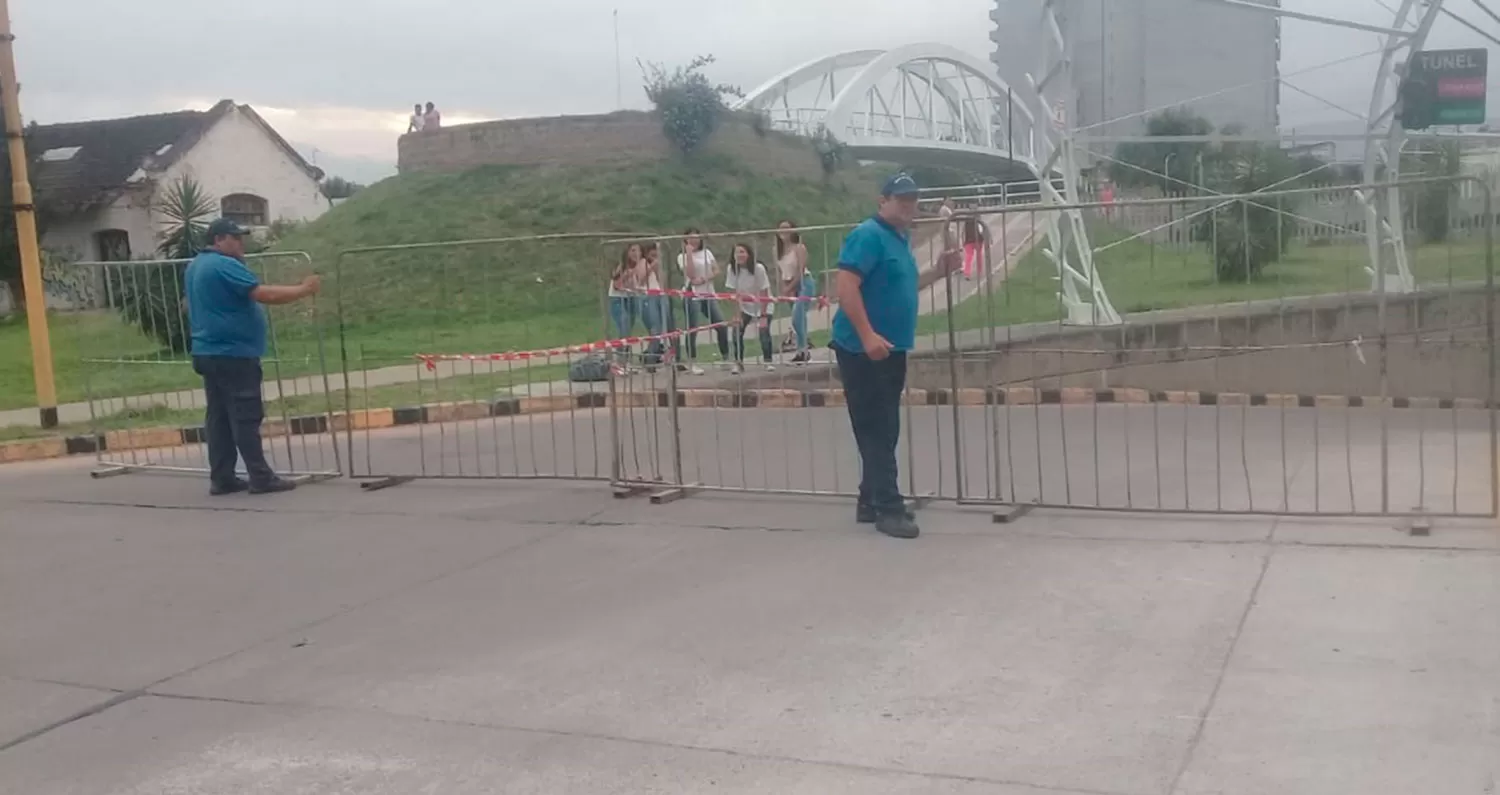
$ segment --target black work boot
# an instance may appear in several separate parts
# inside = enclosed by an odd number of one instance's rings
[[[251,483],[249,486],[249,492],[256,495],[286,492],[293,491],[296,487],[296,483],[292,481],[279,477],[275,477],[262,483]]]
[[[225,483],[215,483],[211,485],[210,492],[210,496],[221,496],[248,491],[250,487],[248,482],[239,478],[233,480]]]
[[[856,521],[861,524],[876,524],[878,517],[878,513],[874,507],[864,504],[857,504]],[[906,517],[915,521],[916,513],[909,508],[906,508],[904,512]]]
[[[903,511],[898,513],[888,513],[879,515],[875,522],[876,529],[882,534],[899,539],[916,539],[920,534],[920,530],[909,511]]]

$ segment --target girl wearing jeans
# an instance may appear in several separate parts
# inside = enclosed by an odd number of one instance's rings
[[[729,331],[723,326],[724,318],[717,300],[711,297],[715,290],[714,283],[719,274],[719,267],[712,252],[704,246],[701,234],[697,228],[688,228],[684,234],[684,252],[677,257],[678,268],[682,271],[689,290],[696,296],[709,296],[704,298],[690,298],[685,301],[688,327],[693,328],[709,324],[722,324],[714,329],[721,357],[729,359]],[[686,350],[688,359],[692,361],[691,372],[695,375],[702,375],[704,371],[698,364],[697,333],[686,334]]]
[[[757,327],[762,354],[767,370],[774,370],[773,359],[773,347],[770,325],[772,314],[772,304],[752,299],[761,298],[769,299],[772,295],[771,284],[765,265],[756,261],[753,249],[747,243],[738,243],[733,250],[732,266],[727,277],[727,291],[740,296],[739,310],[733,324],[735,328],[733,352],[735,362],[731,371],[735,375],[742,372],[745,353],[745,338],[752,325]]]
[[[620,261],[612,271],[609,289],[609,311],[618,339],[630,336],[640,312],[640,301],[642,297],[634,294],[640,287],[639,278],[643,272],[642,246],[638,243],[630,243],[622,252]],[[628,362],[630,352],[627,347],[620,350]]]
[[[787,297],[810,298],[814,295],[816,288],[813,278],[807,269],[808,252],[794,223],[784,219],[778,226],[776,245],[778,268],[781,280],[781,294]],[[806,299],[794,303],[792,314],[792,328],[795,341],[795,353],[790,362],[798,365],[807,363],[810,359],[807,319],[810,305]]]
[[[649,335],[658,336],[677,330],[670,297],[663,295],[641,295],[640,300],[640,313]],[[660,266],[661,247],[655,242],[647,242],[644,247],[644,258],[641,266],[643,275],[638,290],[662,290]],[[660,339],[652,341],[648,347],[647,360],[648,368],[659,364],[668,345]],[[685,371],[686,367],[680,360],[679,341],[675,338],[670,341],[677,371]]]

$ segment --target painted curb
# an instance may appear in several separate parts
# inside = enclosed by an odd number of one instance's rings
[[[1157,391],[1134,388],[1107,389],[1006,387],[1002,388],[908,389],[902,403],[911,406],[1033,406],[1050,405],[1147,404],[1299,408],[1357,408],[1483,410],[1493,408],[1480,399],[1398,398],[1324,395],[1222,393],[1203,391]],[[331,427],[340,432],[383,429],[411,425],[458,422],[605,408],[611,405],[610,395],[589,392],[584,394],[437,403],[406,407],[382,408],[270,420],[263,425],[263,438],[327,433]],[[205,440],[203,428],[161,426],[68,437],[50,437],[0,443],[0,463],[15,463],[115,451],[167,448],[200,444]],[[848,404],[843,389],[801,391],[786,389],[723,390],[689,389],[676,392],[676,405],[687,408],[785,409],[842,407]],[[616,406],[635,409],[669,407],[674,402],[669,391],[615,393]]]

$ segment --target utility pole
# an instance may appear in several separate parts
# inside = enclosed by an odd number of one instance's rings
[[[617,111],[623,109],[622,71],[619,28],[619,12],[617,7],[613,12],[613,23],[615,58],[616,86],[617,100],[616,107]]]
[[[18,96],[19,85],[16,73],[12,33],[7,0],[0,0],[0,103],[3,107],[5,129],[12,176],[12,196],[33,365],[34,381],[41,426],[49,429],[58,425],[58,414],[49,331],[46,314],[45,290],[41,269],[35,210],[29,179]]]

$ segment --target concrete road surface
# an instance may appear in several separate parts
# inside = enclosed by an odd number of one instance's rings
[[[89,481],[83,461],[0,467],[0,794],[80,793],[947,793],[1141,795],[1160,793],[1489,793],[1500,778],[1500,541],[1493,521],[1438,520],[1430,537],[1412,538],[1385,520],[1290,519],[1037,511],[1013,526],[992,525],[987,511],[935,506],[923,511],[924,538],[898,543],[855,525],[843,499],[700,494],[667,506],[612,498],[603,483],[424,481],[365,494],[350,481],[318,483],[283,496],[210,498],[201,479],[143,474]],[[785,436],[793,454],[811,438],[851,476],[835,410],[782,417],[763,410],[696,414],[683,427],[701,455],[713,429],[741,441],[742,485],[776,477],[833,488],[800,454],[767,455],[751,444],[811,422],[811,436]],[[519,459],[529,439],[551,450],[551,424],[445,436],[489,466]],[[370,456],[398,468],[455,466],[461,454],[431,452],[433,428],[370,436]],[[557,445],[551,468],[576,469],[594,438],[580,418]],[[1189,416],[1189,472],[1212,471],[1212,443]],[[1295,489],[1317,468],[1306,422],[1295,430]],[[1249,448],[1255,456],[1280,435],[1250,415]],[[918,443],[916,465],[936,474],[941,458]],[[1278,456],[1249,459],[1254,484],[1263,472]],[[1124,474],[1102,466],[1100,482],[1117,488]],[[1094,482],[1091,464],[1076,469],[1079,490]],[[1370,467],[1368,448],[1356,448],[1356,468]],[[1060,474],[1060,449],[1042,464]]]

